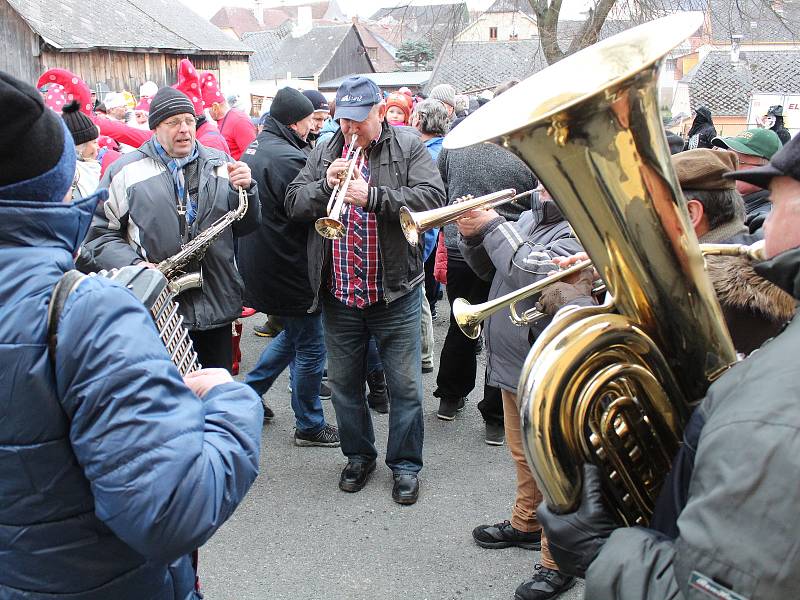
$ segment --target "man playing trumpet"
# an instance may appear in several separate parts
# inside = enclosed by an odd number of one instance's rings
[[[295,180],[288,186],[285,209],[291,219],[310,223],[327,216],[339,222],[338,238],[312,234],[308,238],[309,280],[315,296],[310,311],[322,305],[333,404],[336,412],[342,451],[349,460],[340,477],[339,488],[354,493],[362,489],[375,467],[377,455],[371,418],[362,387],[366,374],[366,342],[371,334],[376,339],[392,396],[386,463],[394,475],[393,499],[400,504],[414,504],[420,491],[417,475],[422,467],[423,424],[420,361],[420,286],[424,279],[421,248],[407,243],[399,224],[399,210],[404,206],[413,211],[429,210],[445,204],[442,180],[423,143],[412,133],[395,129],[384,122],[386,109],[379,88],[366,77],[350,77],[337,90],[335,116],[342,128],[325,144],[318,145]],[[336,208],[328,215],[328,204],[342,174],[351,166],[346,159],[352,143],[362,149],[347,185],[341,185],[342,202],[330,202]]]

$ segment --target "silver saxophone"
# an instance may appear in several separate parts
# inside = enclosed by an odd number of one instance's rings
[[[185,274],[184,269],[191,260],[201,260],[212,243],[230,226],[235,222],[242,219],[248,210],[248,203],[247,192],[239,185],[239,204],[237,208],[225,214],[188,243],[182,246],[180,251],[158,263],[157,268],[169,281],[169,288],[173,295],[178,295],[186,290],[201,287],[203,282],[202,271]]]

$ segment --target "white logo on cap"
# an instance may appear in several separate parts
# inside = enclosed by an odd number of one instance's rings
[[[360,102],[363,100],[363,96],[350,96],[349,94],[344,96],[340,99],[340,102]]]

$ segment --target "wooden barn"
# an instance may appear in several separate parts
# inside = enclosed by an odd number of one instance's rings
[[[78,0],[0,0],[0,36],[5,50],[0,54],[0,69],[33,84],[46,69],[57,67],[68,69],[83,78],[92,89],[102,92],[127,90],[138,96],[139,86],[150,79],[160,86],[174,84],[177,79],[178,62],[183,58],[189,58],[198,70],[207,70],[215,73],[225,94],[246,94],[248,90],[250,49],[237,40],[232,39],[181,3],[173,0],[110,0],[88,3]]]

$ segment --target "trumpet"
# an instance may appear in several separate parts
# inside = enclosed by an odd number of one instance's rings
[[[517,194],[515,189],[509,188],[474,198],[468,195],[457,199],[450,205],[425,211],[413,212],[406,207],[401,207],[399,216],[402,230],[408,242],[413,246],[418,245],[421,234],[429,230],[454,221],[473,209],[479,209],[488,210],[504,204],[514,202],[532,193],[536,190],[531,190]]]
[[[331,194],[327,207],[328,216],[318,219],[315,223],[315,229],[322,236],[328,239],[338,239],[344,236],[345,229],[340,219],[343,208],[345,196],[361,152],[361,148],[356,146],[357,135],[354,134],[351,139],[347,155],[344,159],[350,162],[346,175],[343,180],[340,173],[340,183],[337,183]]]
[[[570,266],[529,285],[484,303],[473,305],[463,298],[455,298],[452,309],[454,319],[465,336],[475,340],[479,336],[482,322],[491,315],[507,307],[510,311],[510,320],[517,326],[529,326],[548,315],[534,308],[529,309],[520,314],[515,307],[517,303],[540,293],[547,287],[587,268],[592,267],[592,261],[587,259]],[[705,256],[740,256],[755,262],[765,260],[764,244],[762,240],[751,245],[704,243],[700,244],[701,253]],[[604,285],[593,289],[593,295],[605,292]]]

